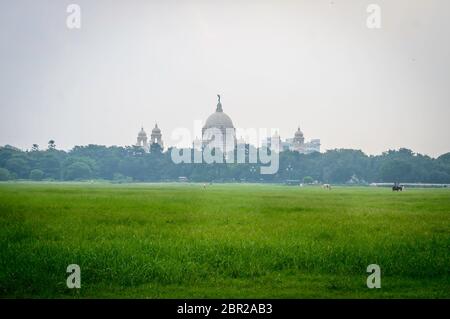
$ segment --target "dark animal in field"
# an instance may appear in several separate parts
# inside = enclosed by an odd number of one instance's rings
[[[394,185],[392,188],[393,191],[403,191],[403,186],[398,185]]]

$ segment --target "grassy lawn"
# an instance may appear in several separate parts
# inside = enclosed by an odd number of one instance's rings
[[[261,185],[209,185],[205,188],[198,184],[137,184],[123,185],[101,184],[1,183],[0,188],[0,297],[85,298],[96,297],[181,298],[394,298],[450,298],[450,189],[410,189],[397,193],[385,188],[334,188],[330,191],[312,187]],[[366,268],[369,264],[379,264],[382,271],[382,289],[368,289]],[[66,266],[77,263],[81,268],[81,289],[67,289],[66,284]]]

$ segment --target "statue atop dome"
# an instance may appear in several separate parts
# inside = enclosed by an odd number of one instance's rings
[[[221,101],[221,97],[220,94],[217,94],[218,100],[217,109],[216,107],[216,112],[223,112]]]

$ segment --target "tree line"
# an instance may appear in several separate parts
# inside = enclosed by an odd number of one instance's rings
[[[76,146],[69,151],[57,150],[55,141],[51,140],[45,150],[40,150],[38,145],[34,144],[30,150],[24,151],[11,146],[0,147],[0,180],[39,180],[62,181],[87,180],[105,180],[119,182],[153,182],[187,180],[197,182],[267,182],[282,183],[288,181],[331,183],[347,183],[362,184],[374,182],[450,183],[450,152],[435,158],[416,153],[408,149],[390,150],[378,155],[367,155],[360,150],[344,149],[329,150],[323,153],[299,154],[298,152],[284,151],[279,154],[279,171],[272,175],[261,175],[259,169],[260,163],[250,164],[211,164],[199,163],[189,164],[185,163],[175,164],[171,158],[171,149],[162,152],[158,144],[153,144],[149,153],[144,152],[140,147],[132,146],[127,147],[94,145]]]

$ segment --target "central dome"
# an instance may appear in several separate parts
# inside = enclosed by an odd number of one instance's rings
[[[236,143],[235,130],[233,123],[231,119],[228,115],[223,112],[222,105],[220,101],[220,95],[218,95],[218,103],[215,112],[208,117],[205,124],[202,129],[202,137],[203,147],[215,148],[219,148],[226,151],[233,148]],[[216,131],[219,130],[220,134]]]
[[[216,112],[210,115],[207,119],[205,124],[205,128],[234,128],[231,118],[226,114],[222,111],[216,111]]]

